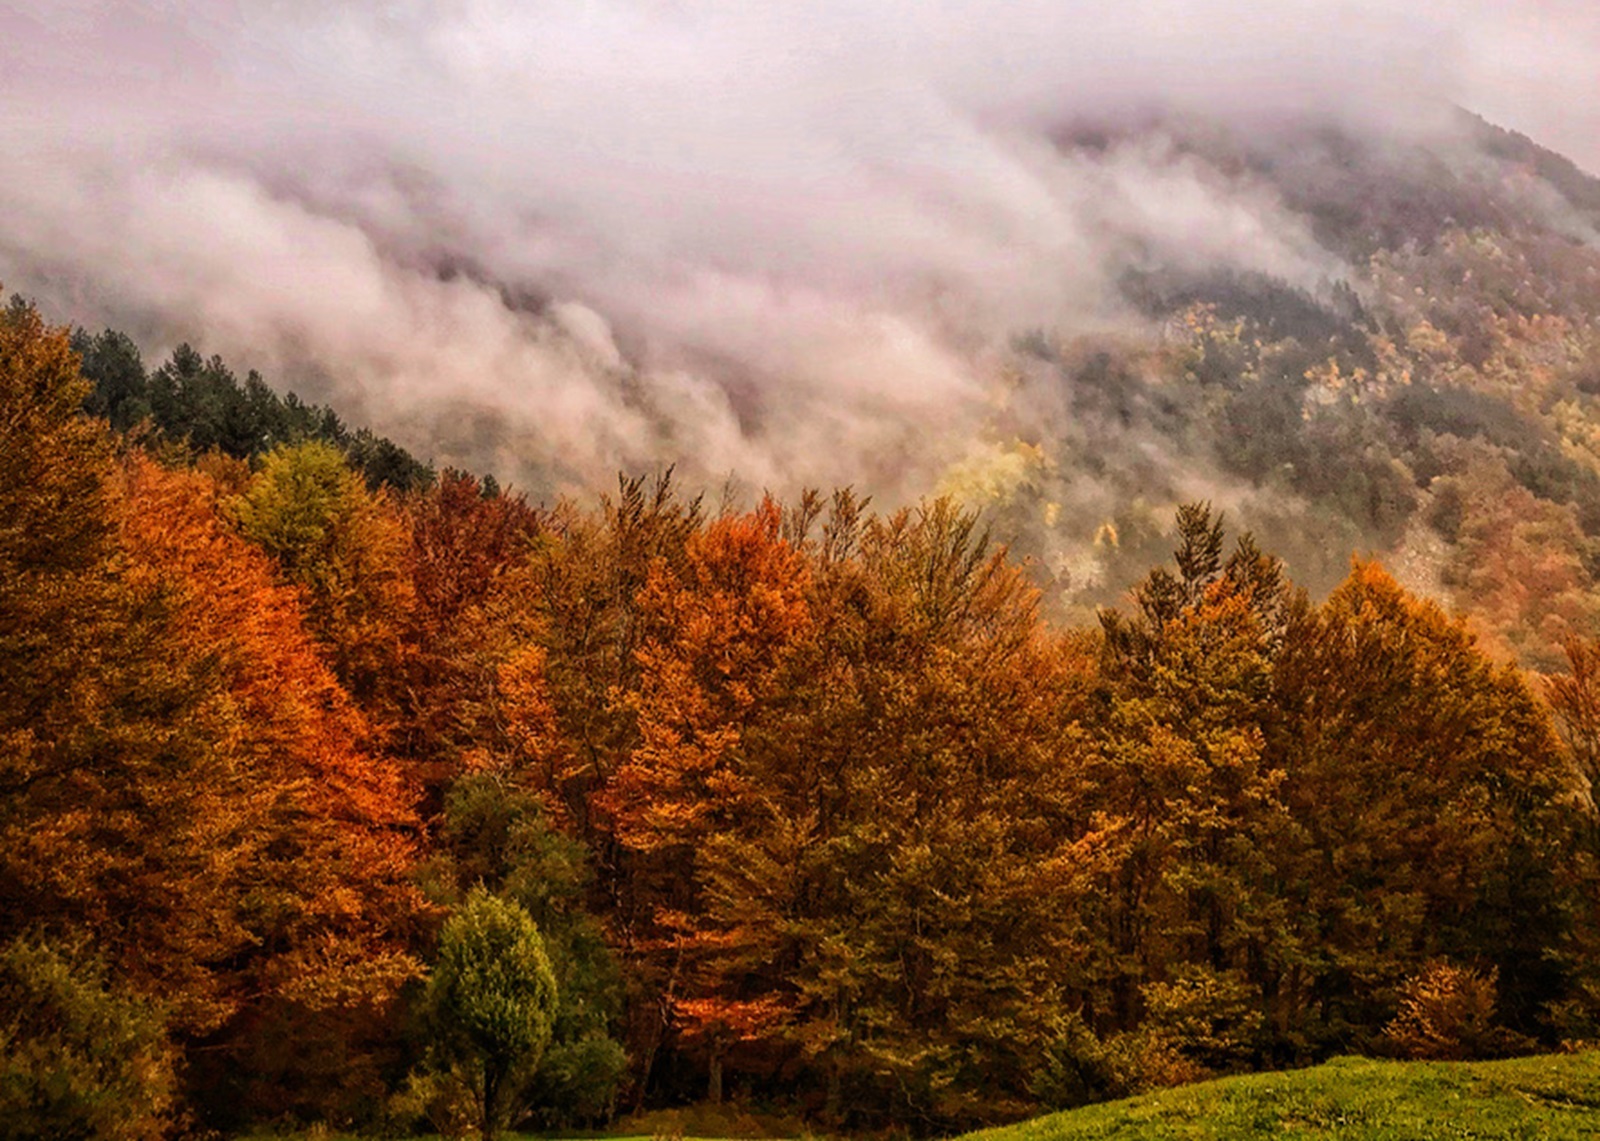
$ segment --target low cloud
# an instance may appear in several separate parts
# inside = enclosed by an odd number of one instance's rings
[[[304,388],[428,455],[548,486],[603,486],[615,471],[677,462],[693,478],[774,487],[852,482],[895,499],[928,490],[967,456],[1003,394],[1006,344],[1019,329],[1112,330],[1130,323],[1113,283],[1126,264],[1257,269],[1309,287],[1342,271],[1268,188],[1201,162],[1153,134],[1091,153],[1053,145],[1063,125],[1174,110],[1252,128],[1310,115],[1382,133],[1437,130],[1449,102],[1517,108],[1514,125],[1537,131],[1600,30],[1578,6],[1426,5],[1351,3],[947,3],[508,3],[106,3],[25,1],[0,16],[1,279],[70,318],[129,326],[157,353],[182,338]],[[1540,32],[1562,30],[1567,47],[1542,81],[1535,65]]]

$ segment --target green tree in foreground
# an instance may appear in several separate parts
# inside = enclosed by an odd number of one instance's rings
[[[584,905],[592,877],[587,850],[550,826],[538,797],[497,773],[482,772],[463,775],[449,790],[440,837],[446,850],[434,866],[465,892],[474,883],[526,909],[537,925],[557,981],[558,999],[553,1010],[550,1043],[523,1101],[530,1119],[544,1129],[567,1128],[609,1118],[627,1068],[626,1053],[611,1033],[623,1014],[623,980],[598,920]]]
[[[507,1123],[519,1096],[534,1075],[550,1041],[557,1003],[557,983],[537,925],[521,905],[501,900],[482,888],[474,889],[441,931],[438,963],[433,972],[428,997],[434,1035],[433,1049],[442,1068],[472,1092],[483,1138],[491,1141]]]

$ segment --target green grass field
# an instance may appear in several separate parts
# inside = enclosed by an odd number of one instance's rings
[[[1399,1063],[1345,1057],[1308,1070],[1228,1078],[1047,1116],[1017,1125],[972,1134],[966,1141],[1251,1141],[1255,1139],[1334,1138],[1351,1141],[1422,1141],[1472,1139],[1600,1139],[1600,1051],[1482,1063]]]
[[[1600,1051],[1479,1063],[1403,1063],[1344,1057],[1310,1069],[1227,1078],[1041,1117],[1024,1123],[966,1135],[961,1141],[1276,1141],[1313,1138],[1346,1141],[1600,1141]],[[687,1109],[626,1123],[604,1141],[651,1141],[652,1137],[728,1137],[740,1130],[719,1130],[703,1115]],[[317,1141],[334,1141],[335,1135],[322,1134]]]

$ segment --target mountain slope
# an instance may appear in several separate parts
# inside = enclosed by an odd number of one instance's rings
[[[1320,588],[1339,578],[1352,551],[1376,553],[1409,583],[1473,613],[1494,642],[1535,665],[1551,665],[1563,638],[1600,629],[1594,594],[1600,556],[1600,182],[1523,138],[1464,115],[1461,133],[1442,140],[1374,139],[1313,125],[1251,137],[1185,124],[1145,125],[1129,135],[1066,136],[1063,147],[1149,147],[1152,131],[1238,194],[1269,195],[1304,225],[1344,275],[1309,284],[1215,264],[1194,266],[1158,252],[1128,261],[1120,288],[1149,324],[1120,335],[1075,336],[1043,331],[1019,339],[1012,380],[979,459],[953,470],[948,485],[992,505],[1019,546],[1034,556],[1067,612],[1113,600],[1163,543],[1161,519],[1183,498],[1211,498],[1283,555],[1298,578]]]

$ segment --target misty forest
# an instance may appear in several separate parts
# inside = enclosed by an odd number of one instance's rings
[[[1300,0],[1301,33],[1242,28],[1233,54],[1205,55],[1212,0],[1157,26],[1088,0],[973,22],[959,47],[897,4],[740,18],[615,1],[579,14],[356,3],[335,17],[293,3],[211,17],[200,4],[22,3],[0,15],[0,444],[0,1140],[367,1135],[944,1136],[1218,1079],[1373,1059],[1465,1063],[1596,1055],[1600,1014],[1600,181],[1531,132],[1563,121],[1502,100],[1520,36],[1570,32],[1591,85],[1600,21],[1560,4],[1529,26],[1464,5],[1461,31],[1360,1],[1332,28]],[[1522,1100],[1582,1115],[1600,1105],[1600,1070],[1585,1085]],[[1540,57],[1552,100],[1568,56]]]

